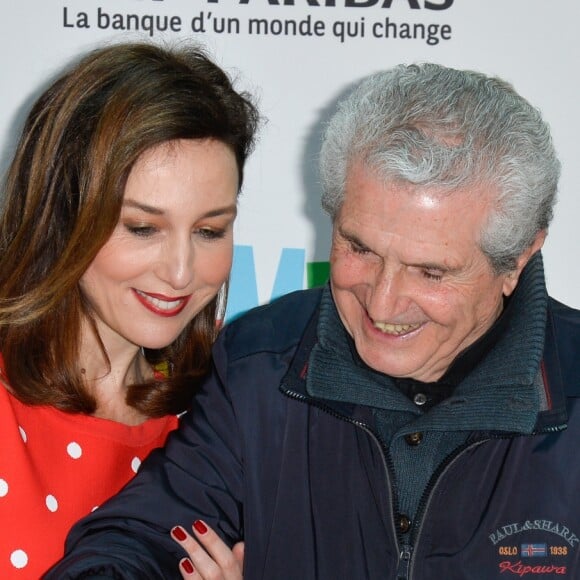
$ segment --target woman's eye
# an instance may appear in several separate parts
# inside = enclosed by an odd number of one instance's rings
[[[226,230],[224,229],[200,228],[202,229],[197,230],[197,234],[201,236],[204,240],[212,240],[221,239],[226,235]]]
[[[125,225],[126,229],[132,234],[139,237],[149,237],[153,235],[157,231],[155,227],[146,225]]]

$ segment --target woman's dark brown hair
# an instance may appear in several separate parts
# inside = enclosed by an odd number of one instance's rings
[[[258,115],[248,96],[235,91],[227,75],[196,47],[165,48],[140,42],[108,46],[90,53],[51,85],[34,105],[28,117],[6,180],[0,228],[0,345],[11,390],[25,403],[51,405],[69,412],[93,413],[97,405],[82,377],[79,361],[81,325],[87,322],[97,331],[90,310],[79,288],[80,278],[112,233],[118,221],[128,174],[140,155],[156,145],[176,139],[215,139],[228,145],[236,155],[241,188],[245,160],[253,145]],[[180,412],[188,406],[195,384],[208,370],[211,345],[215,337],[219,298],[215,299],[198,314],[173,344],[161,351],[146,351],[150,362],[166,361],[172,370],[167,378],[129,387],[127,403],[150,417]]]

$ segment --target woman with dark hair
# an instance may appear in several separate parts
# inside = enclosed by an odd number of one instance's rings
[[[217,321],[223,314],[227,278],[231,266],[236,199],[242,183],[244,164],[253,144],[258,115],[248,96],[236,92],[226,74],[196,47],[173,50],[138,43],[113,45],[90,53],[50,86],[31,110],[7,176],[0,227],[0,438],[3,450],[0,461],[0,577],[36,578],[62,555],[65,535],[72,523],[118,491],[137,470],[142,459],[177,426],[177,415],[186,411],[197,383],[208,370]]]

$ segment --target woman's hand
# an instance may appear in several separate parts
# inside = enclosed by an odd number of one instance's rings
[[[182,526],[177,526],[171,530],[171,536],[188,554],[189,558],[183,558],[179,563],[179,568],[182,578],[189,580],[242,580],[244,549],[244,543],[240,542],[230,549],[217,534],[202,521],[198,520],[193,523],[192,529],[195,537],[191,536]]]

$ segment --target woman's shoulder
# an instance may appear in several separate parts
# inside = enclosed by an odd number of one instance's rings
[[[36,577],[62,555],[62,547],[66,533],[74,522],[94,509],[119,490],[138,471],[142,461],[151,450],[162,445],[169,432],[177,426],[177,417],[153,418],[133,427],[81,414],[68,414],[51,407],[25,405],[0,384],[0,438],[4,452],[0,454],[0,521],[15,522],[0,532],[0,577],[12,577],[18,568],[28,578]],[[28,534],[31,520],[40,529],[51,529],[50,535]]]

